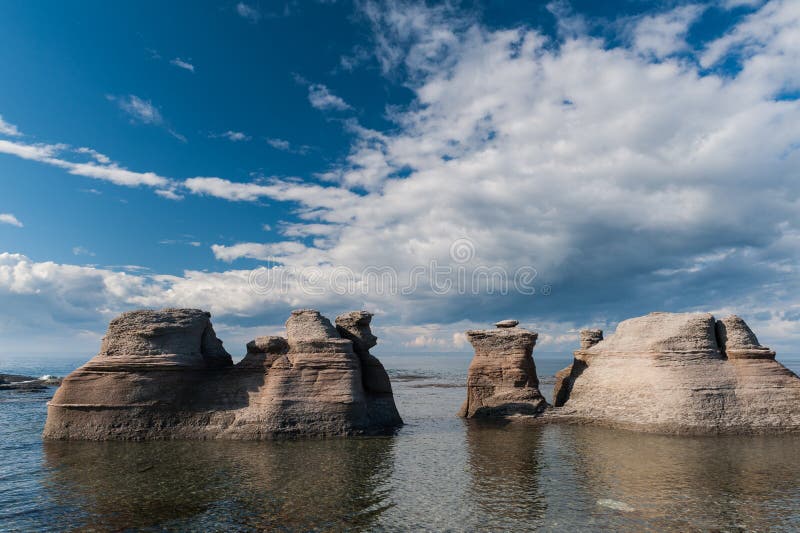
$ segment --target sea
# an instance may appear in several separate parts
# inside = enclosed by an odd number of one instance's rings
[[[498,531],[800,531],[800,436],[696,437],[660,436],[593,427],[480,422],[455,416],[466,395],[465,380],[471,354],[377,354],[389,371],[398,408],[406,424],[393,437],[347,438],[257,442],[42,442],[47,402],[56,388],[32,392],[0,391],[0,531]],[[90,357],[0,356],[0,373],[65,376]],[[545,397],[551,398],[554,372],[568,365],[572,357],[565,353],[534,353]],[[800,354],[778,359],[800,374]]]

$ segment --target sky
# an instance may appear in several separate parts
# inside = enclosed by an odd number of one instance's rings
[[[538,351],[574,350],[581,327],[601,327],[610,332],[619,321],[653,311],[702,311],[743,316],[766,346],[796,354],[800,333],[800,2],[793,0],[644,1],[532,1],[434,2],[360,0],[145,2],[1,2],[0,15],[0,353],[95,353],[110,318],[136,308],[191,307],[206,309],[229,352],[240,355],[254,336],[280,333],[291,309],[315,307],[331,318],[353,308],[373,311],[379,353],[468,351],[463,331],[511,317],[539,332]]]

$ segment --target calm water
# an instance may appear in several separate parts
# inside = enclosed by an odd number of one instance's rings
[[[395,437],[276,442],[43,443],[39,438],[45,417],[45,403],[54,391],[24,393],[0,391],[0,529],[17,531],[68,530],[189,530],[218,531],[271,529],[285,531],[329,530],[426,531],[592,530],[681,531],[799,530],[800,526],[800,437],[694,438],[657,436],[587,427],[503,425],[466,422],[454,416],[465,394],[463,385],[470,356],[382,356],[391,374],[399,409],[407,424]],[[83,361],[0,358],[0,372],[63,375]],[[569,361],[567,355],[535,354],[540,376],[550,376]],[[800,357],[782,359],[794,371],[800,370]],[[543,386],[550,396],[552,382]]]

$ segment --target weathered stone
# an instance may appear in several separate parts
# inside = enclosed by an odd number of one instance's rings
[[[593,346],[603,340],[603,331],[599,329],[588,329],[580,331],[580,337],[581,349],[587,349]]]
[[[343,338],[347,338],[353,342],[354,350],[360,354],[367,353],[373,347],[377,345],[377,337],[371,333],[370,326],[373,314],[366,311],[353,311],[338,316],[335,321],[337,331]]]
[[[475,349],[475,355],[469,367],[467,382],[467,398],[459,412],[459,416],[470,418],[475,417],[502,417],[516,415],[538,415],[547,407],[547,403],[539,392],[535,365],[532,357],[532,353],[538,334],[521,328],[513,327],[490,330],[473,330],[466,333],[468,339]]]
[[[746,359],[748,358],[759,359],[763,358],[770,359],[775,359],[775,352],[766,347],[760,345],[755,335],[744,321],[739,317],[735,315],[731,315],[716,322],[716,334],[720,349],[724,352],[727,358],[732,359]]]
[[[395,407],[390,387],[380,395],[380,403],[373,402],[365,391],[364,366],[351,341],[340,337],[329,321],[314,310],[295,311],[286,323],[288,337],[260,337],[248,343],[248,354],[235,367],[214,333],[207,313],[195,310],[173,309],[126,313],[112,321],[98,356],[68,376],[49,405],[44,437],[52,439],[111,439],[196,438],[263,439],[284,436],[323,436],[385,433],[402,424]],[[385,416],[390,405],[396,417]]]
[[[290,317],[286,323],[287,339],[290,345],[293,343],[303,341],[326,340],[332,338],[340,338],[336,329],[327,318],[321,315],[319,311],[308,309],[293,310]]]
[[[510,319],[506,319],[508,320],[503,320],[496,323],[494,324],[498,328],[511,328],[516,327],[519,323],[519,321]]]
[[[557,407],[562,406],[566,401],[569,396],[574,380],[582,373],[586,366],[585,362],[576,358],[575,362],[569,366],[555,374],[555,380],[553,396],[553,405]],[[603,340],[603,331],[599,329],[587,329],[580,331],[580,349],[585,350],[593,346]]]
[[[371,423],[383,426],[401,425],[402,421],[395,405],[390,380],[387,372],[379,360],[368,351],[377,344],[377,338],[371,331],[370,325],[373,315],[366,311],[354,311],[337,316],[335,321],[337,330],[342,337],[351,341],[355,352],[360,359],[362,371],[362,381],[366,396]]]
[[[288,352],[289,348],[287,340],[279,336],[261,336],[247,343],[247,353],[243,359],[237,364],[237,368],[250,368],[258,370],[267,369],[282,355]]]
[[[577,350],[571,367],[559,373],[562,379],[554,391],[554,404],[561,407],[553,413],[553,420],[592,423],[651,432],[697,434],[748,433],[768,433],[800,430],[800,379],[773,358],[775,354],[762,346],[741,319],[732,316],[717,322],[709,313],[652,313],[646,316],[620,322],[614,335],[590,347]]]

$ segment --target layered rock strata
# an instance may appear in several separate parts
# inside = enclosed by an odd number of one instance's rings
[[[518,415],[539,415],[549,406],[538,389],[539,383],[532,354],[538,334],[518,327],[516,321],[506,320],[496,324],[497,330],[471,330],[466,333],[468,339],[476,351],[468,371],[467,386],[467,398],[459,412],[459,416],[468,418],[479,417],[502,417]]]
[[[573,364],[559,373],[554,395],[555,417],[567,421],[586,422],[651,432],[687,434],[770,433],[800,430],[800,378],[776,361],[774,352],[760,345],[755,335],[741,318],[733,316],[718,320],[708,313],[653,313],[621,322],[614,334],[602,341],[599,335],[582,332],[580,349],[575,352]]]
[[[260,337],[247,344],[247,356],[235,366],[215,334],[208,313],[191,309],[168,309],[161,311],[134,311],[113,319],[97,356],[67,377],[49,405],[44,437],[51,439],[94,439],[266,439],[284,436],[324,436],[387,433],[401,424],[388,382],[382,385],[378,401],[374,401],[375,375],[386,371],[374,356],[357,354],[352,340],[342,337],[330,321],[312,309],[294,311],[286,324],[287,337]],[[363,338],[372,337],[368,320],[360,325]]]

